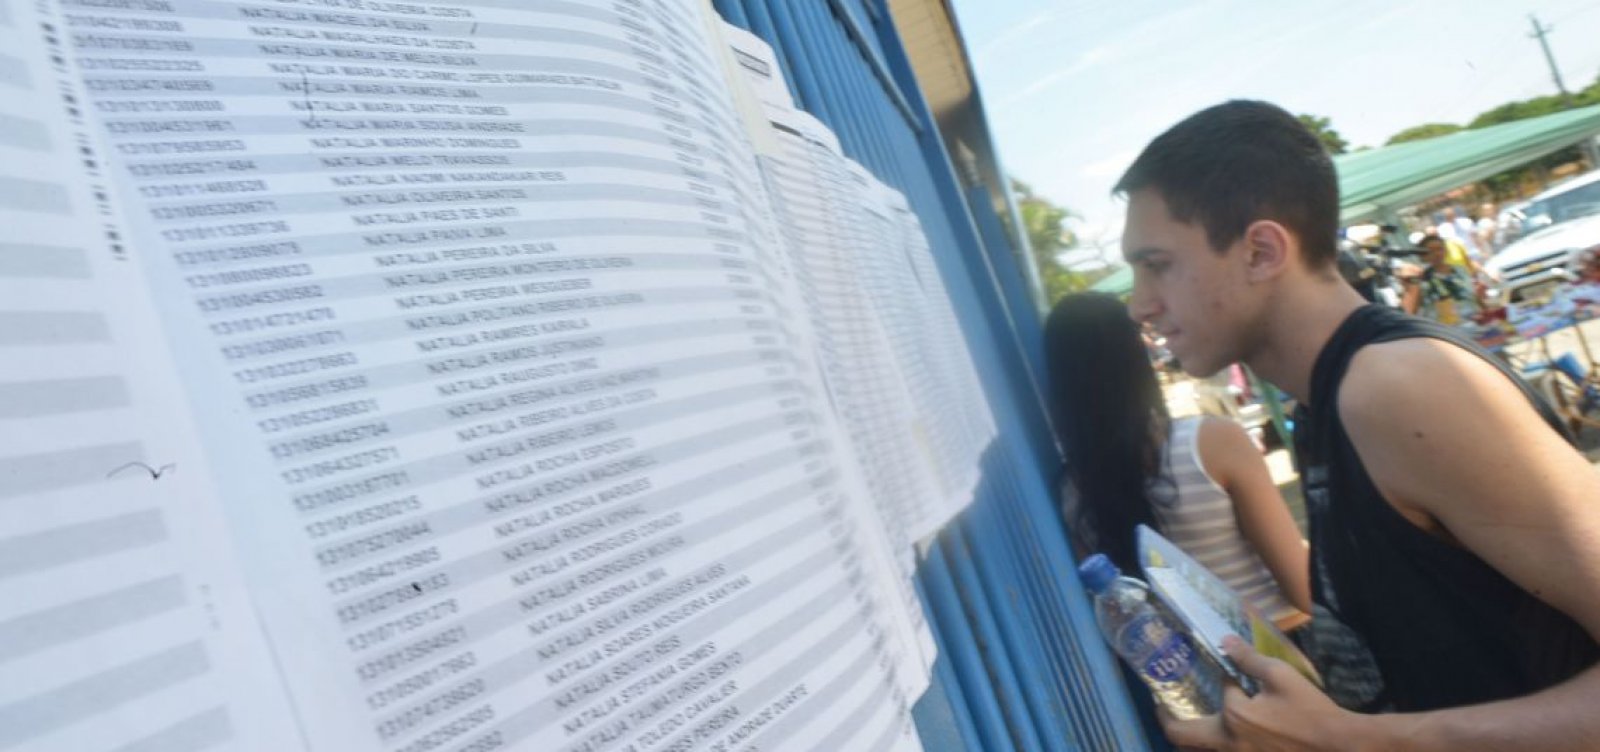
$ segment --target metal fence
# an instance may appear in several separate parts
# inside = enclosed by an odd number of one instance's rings
[[[1098,635],[1052,498],[1060,460],[1046,424],[1037,387],[1041,380],[1038,316],[1014,253],[981,186],[964,188],[951,164],[884,0],[713,0],[724,19],[761,37],[774,48],[797,103],[835,130],[845,152],[906,196],[927,234],[1001,432],[983,460],[984,476],[972,508],[944,531],[919,568],[918,582],[940,650],[932,688],[915,709],[919,730],[929,750],[1146,750],[1153,741],[1131,701],[1122,676]]]

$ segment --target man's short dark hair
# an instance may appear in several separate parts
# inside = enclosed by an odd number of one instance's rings
[[[1119,195],[1150,188],[1162,196],[1175,220],[1201,224],[1210,243],[1219,253],[1241,237],[1251,223],[1265,218],[1281,223],[1298,237],[1310,268],[1324,268],[1335,260],[1339,226],[1338,181],[1332,162],[1319,139],[1289,112],[1267,102],[1234,100],[1202,110],[1177,124],[1151,142],[1116,184]]]

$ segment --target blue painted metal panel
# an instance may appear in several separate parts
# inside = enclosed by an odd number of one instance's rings
[[[1027,367],[1026,374],[1040,395],[1046,378],[1043,366],[1042,321],[1036,314],[1026,273],[1018,267],[1018,255],[1012,246],[992,205],[988,186],[978,185],[967,189],[968,204],[983,243],[983,247],[989,255],[996,282],[1008,307],[1016,329],[1017,346]],[[1042,399],[1040,409],[1035,412],[1039,424],[1029,427],[1032,432],[1049,436]]]
[[[951,576],[943,551],[936,546],[922,565],[919,573],[930,618],[936,621],[944,638],[940,659],[950,664],[967,701],[967,708],[980,740],[982,750],[1011,750],[1015,748],[994,682],[991,678],[985,655],[963,606],[960,592]]]
[[[757,34],[774,47],[798,104],[834,129],[845,152],[904,195],[921,221],[1001,433],[983,459],[983,479],[973,506],[943,534],[920,567],[918,583],[941,656],[934,669],[934,686],[913,711],[927,749],[1140,750],[1152,744],[1116,664],[1097,634],[1088,600],[1074,573],[1074,558],[1053,499],[1060,460],[1040,405],[1039,325],[1021,271],[982,187],[962,188],[892,23],[885,0],[714,0],[726,19]]]
[[[950,652],[938,622],[930,614],[928,623],[933,636],[939,658],[933,666],[933,676],[930,689],[913,707],[913,716],[926,748],[936,750],[981,750],[981,738],[978,734],[969,703],[963,693],[949,658]],[[929,602],[922,582],[915,582],[918,595],[924,603]]]

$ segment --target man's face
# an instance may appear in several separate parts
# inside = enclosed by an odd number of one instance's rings
[[[1159,193],[1148,189],[1130,193],[1122,250],[1134,273],[1134,285],[1129,308],[1136,320],[1147,323],[1167,339],[1167,348],[1178,358],[1186,372],[1198,376],[1207,376],[1241,359],[1245,343],[1257,325],[1252,319],[1258,293],[1247,284],[1246,248],[1242,240],[1220,253],[1212,249],[1202,225],[1175,221]]]

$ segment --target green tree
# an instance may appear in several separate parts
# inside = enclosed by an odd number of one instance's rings
[[[1385,146],[1414,141],[1429,139],[1461,131],[1465,127],[1452,123],[1428,123],[1407,128],[1393,135],[1385,142]]]
[[[1552,114],[1574,108],[1600,104],[1600,75],[1592,83],[1568,96],[1549,95],[1505,103],[1480,113],[1465,126],[1466,131]],[[1568,147],[1527,164],[1484,179],[1481,184],[1494,196],[1504,198],[1520,195],[1528,185],[1540,183],[1541,175],[1558,166],[1581,158],[1578,147]],[[1446,123],[1428,123],[1405,129],[1390,138],[1387,145],[1433,137],[1462,130],[1462,126]]]
[[[1300,114],[1297,119],[1316,135],[1330,155],[1336,155],[1345,154],[1350,144],[1331,126],[1330,118],[1305,114]]]
[[[1047,199],[1037,195],[1029,185],[1019,179],[1011,178],[1012,190],[1017,199],[1030,245],[1037,255],[1051,255],[1076,245],[1076,239],[1066,227],[1065,222],[1072,215],[1070,211],[1054,204]]]
[[[1060,254],[1078,248],[1079,240],[1067,225],[1068,219],[1074,217],[1071,211],[1038,195],[1025,182],[1012,178],[1012,187],[1046,295],[1048,304],[1052,305],[1063,296],[1086,289],[1112,271],[1111,269],[1073,270],[1061,264]]]
[[[1482,128],[1552,114],[1574,108],[1600,104],[1600,75],[1589,85],[1568,97],[1549,95],[1503,104],[1479,114],[1469,124],[1469,128]],[[1575,145],[1545,156],[1530,164],[1508,170],[1485,179],[1483,184],[1491,194],[1500,197],[1517,196],[1528,184],[1540,182],[1540,176],[1561,165],[1581,158],[1581,151]]]
[[[1547,115],[1574,108],[1600,104],[1600,75],[1596,80],[1584,88],[1568,96],[1556,95],[1548,95],[1503,104],[1482,113],[1469,123],[1469,128],[1477,128],[1506,123],[1529,118]]]
[[[1549,95],[1503,104],[1480,114],[1469,123],[1468,128],[1479,128],[1507,123],[1529,118],[1538,117],[1555,113],[1569,108],[1573,105],[1564,97],[1557,95]]]

